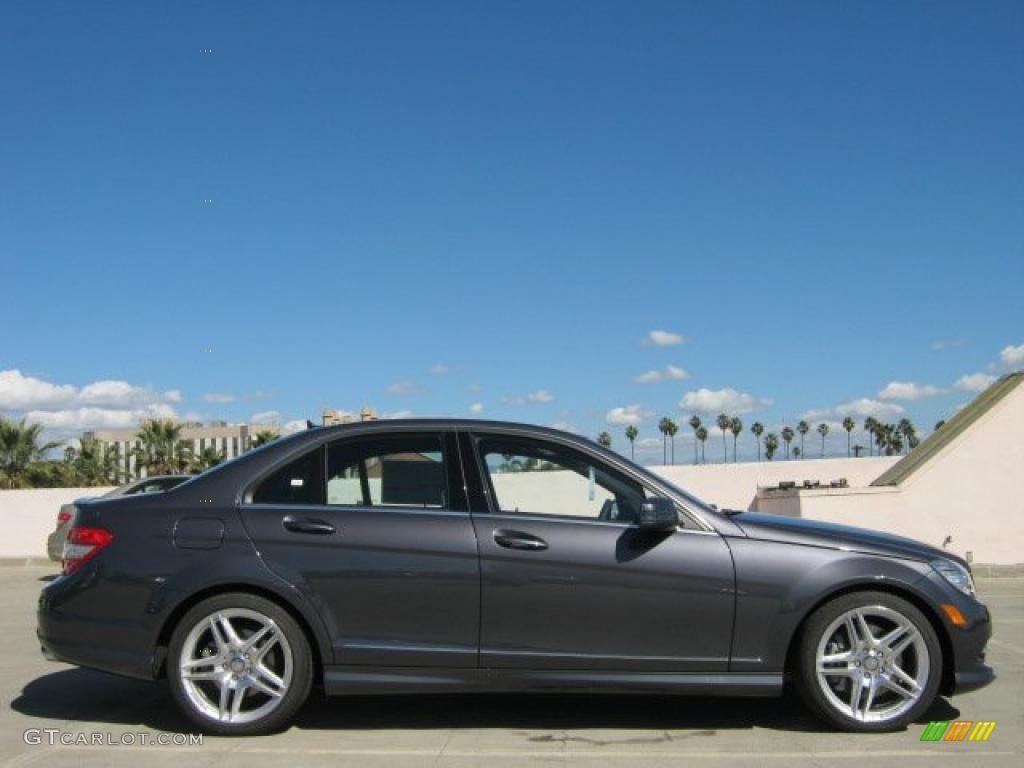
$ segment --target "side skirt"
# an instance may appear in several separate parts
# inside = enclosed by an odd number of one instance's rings
[[[783,676],[779,674],[713,674],[626,672],[578,670],[476,669],[328,666],[324,673],[325,690],[328,695],[437,693],[550,692],[665,694],[764,697],[780,696],[783,689]]]

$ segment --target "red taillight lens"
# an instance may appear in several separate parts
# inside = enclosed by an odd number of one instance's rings
[[[63,560],[63,574],[68,575],[80,569],[86,562],[94,557],[113,540],[113,535],[109,530],[98,528],[83,528],[77,527],[71,529],[64,547]]]
[[[56,527],[59,528],[70,520],[72,516],[69,512],[60,511],[57,517],[57,522]]]

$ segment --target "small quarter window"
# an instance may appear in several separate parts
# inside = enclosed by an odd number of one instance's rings
[[[324,503],[323,448],[317,448],[280,468],[264,479],[257,487],[253,495],[253,503],[299,505],[318,505]]]

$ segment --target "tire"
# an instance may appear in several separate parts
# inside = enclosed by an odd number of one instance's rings
[[[306,635],[289,613],[275,602],[247,593],[225,593],[201,601],[184,615],[173,631],[167,659],[167,677],[174,700],[183,713],[205,732],[223,735],[255,735],[273,732],[287,725],[308,697],[312,684],[313,659]]]
[[[859,732],[899,731],[918,718],[935,701],[941,681],[943,666],[941,646],[932,624],[918,608],[906,600],[888,593],[865,591],[840,596],[820,607],[807,620],[800,638],[795,666],[795,686],[809,708],[829,723],[843,730]]]

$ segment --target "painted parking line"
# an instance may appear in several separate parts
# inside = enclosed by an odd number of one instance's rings
[[[36,762],[35,755],[42,753],[52,757],[61,752],[73,752],[79,755],[85,752],[134,753],[149,754],[164,752],[185,756],[190,753],[209,755],[213,752],[249,755],[301,755],[335,757],[395,757],[470,758],[529,758],[534,759],[597,758],[630,759],[733,760],[786,761],[809,760],[854,760],[863,761],[865,757],[880,758],[924,758],[931,761],[944,757],[955,758],[961,763],[967,753],[973,758],[1012,756],[1021,753],[1013,751],[950,750],[941,752],[926,748],[910,750],[865,750],[778,752],[753,751],[737,752],[721,752],[650,750],[643,751],[606,749],[596,750],[464,749],[392,748],[388,749],[296,748],[231,747],[223,750],[211,750],[207,748],[148,746],[144,747],[84,746],[67,745],[51,747],[38,753],[23,753],[17,757],[33,756],[28,762]],[[26,765],[16,758],[9,764]]]

